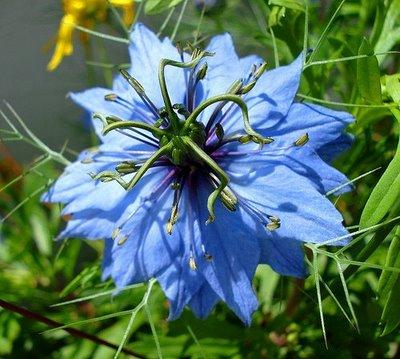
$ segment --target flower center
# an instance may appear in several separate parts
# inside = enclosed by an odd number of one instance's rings
[[[195,49],[189,62],[183,62],[184,54],[181,54],[182,61],[176,61],[162,58],[159,65],[158,78],[165,107],[158,109],[147,96],[142,85],[125,70],[120,70],[121,73],[139,96],[152,114],[156,116],[157,121],[126,121],[113,116],[105,116],[98,114],[94,115],[103,121],[103,135],[113,130],[122,131],[130,131],[142,136],[142,141],[156,148],[154,153],[142,163],[124,162],[116,167],[116,172],[105,171],[93,176],[97,180],[108,181],[115,180],[127,190],[132,189],[148,170],[162,161],[166,161],[178,167],[195,167],[203,170],[209,174],[214,189],[208,197],[207,204],[209,215],[207,223],[214,221],[215,217],[214,206],[218,197],[227,208],[233,210],[237,200],[228,187],[229,177],[220,167],[210,155],[216,149],[208,146],[207,141],[211,134],[215,134],[218,139],[218,147],[226,143],[236,141],[246,143],[251,141],[260,145],[271,143],[273,139],[263,137],[251,127],[246,104],[241,96],[251,91],[255,84],[266,68],[265,64],[255,67],[248,78],[235,81],[226,93],[206,99],[196,107],[194,102],[196,87],[199,81],[205,77],[207,70],[206,63],[195,73],[203,57],[214,55],[204,51]],[[165,75],[166,66],[171,66],[190,70],[186,100],[186,104],[172,104],[167,87]],[[238,106],[242,113],[245,134],[224,139],[224,130],[217,118],[223,107],[229,103]],[[199,121],[199,117],[208,107],[217,104],[211,116],[205,125]],[[111,94],[104,99],[111,101],[117,101],[122,100],[117,95]],[[122,177],[130,172],[135,174],[127,183]]]

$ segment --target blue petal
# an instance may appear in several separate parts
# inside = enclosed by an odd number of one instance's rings
[[[258,131],[262,132],[262,130],[271,128],[280,120],[287,115],[299,86],[303,61],[303,57],[301,54],[294,62],[287,66],[278,67],[263,74],[253,89],[244,98],[249,110],[249,115],[252,127]],[[236,108],[230,112],[229,120],[223,123],[223,125],[227,132],[243,131],[243,122],[241,112]]]
[[[205,50],[215,54],[211,57],[207,57],[204,61],[206,61],[208,65],[206,76],[201,82],[201,91],[197,91],[196,103],[198,104],[203,101],[211,97],[227,93],[228,90],[235,81],[241,79],[244,71],[240,64],[231,36],[227,32],[226,34],[214,36]],[[205,123],[206,123],[217,106],[219,104],[215,104],[206,108],[198,118]]]
[[[182,235],[181,230],[174,230],[171,235],[167,235],[166,228],[171,212],[173,200],[173,191],[167,190],[162,193],[157,193],[141,200],[140,204],[126,210],[123,216],[116,222],[115,227],[119,233],[115,239],[112,251],[112,256],[114,263],[112,276],[118,287],[122,287],[131,283],[141,282],[153,277],[160,275],[164,272],[167,267],[174,263],[177,257],[182,256],[186,253],[186,248],[188,237]],[[121,245],[122,238],[125,239]]]
[[[72,217],[68,222],[65,228],[57,237],[57,239],[72,238],[84,238],[90,240],[94,240],[110,238],[113,230],[115,227],[115,222],[119,217],[119,213],[111,212],[109,213],[96,210],[84,210],[72,215]]]
[[[202,243],[207,251],[213,258],[210,262],[205,259],[198,245],[196,249],[198,269],[202,272],[210,286],[215,292],[235,313],[248,326],[251,322],[251,315],[258,308],[258,303],[252,287],[252,279],[259,260],[260,252],[257,238],[253,237],[251,229],[245,222],[241,213],[227,211],[220,203],[216,203],[216,214],[217,218],[215,222],[206,226],[204,220],[208,215],[205,203],[209,189],[203,185],[197,197],[202,201],[198,203],[198,216]],[[228,227],[230,235],[226,233]]]
[[[341,194],[352,190],[353,188],[346,176],[339,171],[322,160],[316,151],[309,146],[306,145],[301,148],[296,148],[286,153],[282,160],[285,164],[298,174],[311,181],[320,192],[320,193],[324,194],[336,188],[341,187],[335,194]]]
[[[150,30],[143,25],[139,23],[134,28],[131,34],[129,50],[132,65],[129,71],[143,86],[148,96],[155,104],[158,108],[164,105],[157,77],[159,64],[161,59],[165,58],[177,61],[181,61],[181,57],[177,49],[167,37],[162,41]],[[171,66],[167,66],[165,71],[167,84],[170,97],[173,104],[178,103],[183,103],[186,92],[186,83],[184,74],[184,70]]]
[[[207,317],[213,309],[214,307],[220,299],[215,292],[207,282],[204,282],[200,289],[193,295],[189,303],[190,307],[194,313],[198,318],[203,319]]]
[[[192,244],[200,241],[200,233],[196,227],[196,222],[193,217],[194,213],[192,208],[193,204],[189,201],[189,188],[184,188],[184,192],[179,205],[179,213],[183,214],[178,220],[173,229],[174,241],[179,242],[179,247],[176,256],[171,259],[171,263],[162,273],[157,275],[157,279],[164,291],[170,303],[170,309],[169,320],[174,320],[180,316],[185,305],[187,305],[194,295],[204,283],[205,279],[200,271],[190,269],[189,260],[192,254]]]
[[[248,156],[248,165],[243,161],[225,169],[231,177],[231,187],[240,197],[249,202],[263,214],[276,216],[281,219],[281,227],[270,234],[279,238],[287,238],[312,243],[318,243],[337,238],[348,234],[342,223],[343,219],[341,215],[327,198],[319,193],[311,181],[298,174],[283,163],[265,160],[265,156],[257,161],[256,156]],[[265,165],[259,168],[255,163],[262,163],[264,158]],[[347,241],[336,242],[337,246]]]
[[[183,251],[186,255],[179,256],[179,260],[175,260],[166,269],[162,274],[157,276],[157,280],[160,284],[164,292],[170,303],[169,320],[175,320],[180,316],[184,308],[192,298],[193,294],[197,291],[204,281],[204,278],[196,271],[190,270],[188,263],[189,254]]]
[[[318,149],[318,153],[323,160],[330,163],[340,154],[345,151],[349,149],[352,144],[354,140],[354,136],[344,133],[333,141],[324,145]]]
[[[287,116],[273,127],[266,129],[263,133],[274,138],[275,140],[271,147],[281,147],[290,145],[307,132],[309,136],[308,146],[318,149],[327,144],[338,139],[344,130],[354,119],[352,115],[346,112],[336,111],[320,106],[312,104],[295,103],[291,106]]]
[[[113,244],[113,240],[109,238],[104,240],[104,246],[103,256],[102,269],[102,280],[104,281],[111,277],[112,270],[112,266],[113,262],[112,261],[111,252]]]
[[[70,98],[77,104],[91,114],[96,113],[100,113],[104,115],[112,115],[120,118],[124,120],[134,120],[145,121],[153,118],[154,116],[148,112],[139,101],[135,100],[132,95],[126,92],[116,91],[120,97],[126,99],[128,103],[123,102],[109,101],[105,100],[105,96],[114,92],[114,90],[96,87],[80,92],[69,94]],[[99,137],[102,142],[111,144],[119,144],[120,147],[130,147],[128,146],[142,143],[122,134],[117,131],[110,131],[105,137],[102,133],[103,125],[99,119],[92,119],[92,124],[98,137]],[[131,92],[134,89],[127,89]]]
[[[304,259],[304,254],[302,246],[300,242],[291,239],[274,236],[271,236],[263,240],[262,245],[261,262],[269,265],[273,270],[282,275],[291,276],[300,278],[304,277],[308,274]]]
[[[129,160],[138,160],[150,156],[152,152],[142,151],[143,146],[131,146],[131,151],[125,151],[118,147],[106,145],[103,145],[98,148],[83,151],[75,162],[66,167],[63,174],[42,197],[42,201],[47,202],[53,202],[70,203],[70,207],[65,210],[66,214],[89,208],[109,209],[113,207],[115,202],[119,201],[121,197],[125,195],[126,191],[115,182],[102,183],[102,182],[93,180],[90,174],[92,173],[96,174],[102,171],[115,169],[116,164]],[[143,183],[139,183],[137,187],[143,187]],[[86,206],[90,202],[89,207]]]

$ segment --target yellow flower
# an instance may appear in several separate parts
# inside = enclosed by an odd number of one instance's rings
[[[122,16],[124,23],[128,26],[132,24],[134,19],[134,0],[63,0],[63,9],[64,15],[60,23],[54,53],[46,68],[50,71],[55,70],[59,65],[65,56],[71,55],[73,51],[73,33],[76,24],[88,28],[93,28],[95,23],[103,22],[106,20],[107,12],[110,4],[122,10]],[[84,43],[87,41],[87,34],[82,34],[81,39]]]

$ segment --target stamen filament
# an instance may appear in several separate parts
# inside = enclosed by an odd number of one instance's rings
[[[206,134],[210,134],[209,133],[218,115],[228,102],[229,101],[224,101],[221,103],[215,108],[208,121],[205,128]],[[236,80],[230,87],[227,92],[229,94],[237,94],[243,84],[243,80]]]
[[[119,71],[139,96],[142,100],[143,102],[153,114],[157,117],[158,117],[158,110],[157,108],[152,101],[148,98],[142,85],[125,70],[124,69],[120,69]]]

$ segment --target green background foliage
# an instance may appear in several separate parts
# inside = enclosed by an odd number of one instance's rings
[[[311,275],[305,280],[281,277],[266,266],[259,266],[254,283],[261,305],[248,329],[221,303],[205,321],[198,320],[187,310],[177,321],[167,322],[168,304],[158,284],[151,283],[129,287],[117,295],[113,295],[113,282],[101,282],[101,242],[72,239],[62,242],[53,241],[66,219],[60,218],[60,207],[39,204],[39,195],[61,171],[64,156],[73,160],[75,152],[66,147],[61,155],[51,150],[24,127],[8,105],[4,104],[0,174],[0,208],[2,216],[0,246],[0,298],[72,327],[77,328],[133,350],[148,358],[392,358],[399,356],[400,292],[400,229],[397,224],[400,213],[400,151],[398,126],[400,95],[399,51],[400,35],[400,0],[305,1],[301,0],[238,0],[220,1],[217,7],[206,12],[195,9],[192,1],[141,0],[137,5],[140,19],[174,40],[203,46],[213,34],[228,31],[232,34],[240,54],[257,53],[265,58],[270,68],[289,63],[302,51],[313,50],[308,53],[297,101],[313,101],[333,108],[349,110],[358,120],[348,128],[355,138],[353,148],[336,160],[335,165],[353,181],[355,191],[341,196],[329,195],[344,216],[346,225],[354,233],[352,243],[344,248],[306,245],[306,253]],[[34,320],[0,308],[0,358],[52,358],[109,358],[130,356],[86,340],[73,337],[61,329],[52,329]],[[112,52],[104,57],[93,51],[92,57],[86,59],[90,83],[109,85],[115,71],[126,64],[127,58],[115,58]],[[110,28],[91,34],[92,47],[123,39],[125,34],[113,12],[109,17]],[[6,148],[14,141],[30,143],[42,154],[32,162],[17,162]]]

